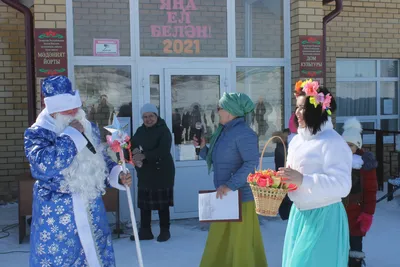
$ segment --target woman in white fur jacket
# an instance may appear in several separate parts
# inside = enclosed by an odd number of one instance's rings
[[[346,213],[341,200],[349,194],[351,187],[352,153],[345,141],[333,128],[330,116],[336,109],[336,102],[327,89],[320,87],[318,82],[309,80],[296,82],[296,119],[298,126],[298,133],[290,143],[286,168],[280,168],[279,175],[288,178],[291,183],[297,184],[298,189],[289,193],[289,198],[293,201],[285,237],[282,267],[343,267],[347,266],[349,251],[349,227]]]

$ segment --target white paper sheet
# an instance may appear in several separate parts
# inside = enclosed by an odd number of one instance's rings
[[[230,191],[221,199],[216,199],[216,192],[206,193],[199,193],[199,221],[219,221],[240,220],[239,191]]]

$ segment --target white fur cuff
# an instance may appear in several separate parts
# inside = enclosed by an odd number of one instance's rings
[[[64,131],[59,135],[61,136],[66,135],[70,137],[73,141],[76,147],[78,152],[79,152],[86,147],[87,143],[86,139],[83,136],[79,131],[72,127],[68,126],[67,126]]]
[[[365,254],[364,252],[356,251],[350,251],[349,253],[349,257],[352,258],[359,259],[363,259],[365,258]]]
[[[111,171],[109,177],[109,182],[111,186],[117,189],[124,191],[126,190],[124,185],[119,184],[119,175],[123,170],[122,166],[120,165],[116,165]]]

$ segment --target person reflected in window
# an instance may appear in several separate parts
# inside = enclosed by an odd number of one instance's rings
[[[141,212],[141,223],[139,231],[139,240],[150,240],[154,238],[151,228],[151,216],[152,210],[158,210],[160,222],[160,234],[156,241],[163,242],[170,239],[170,214],[169,207],[174,206],[173,197],[173,192],[175,173],[174,161],[170,152],[172,141],[172,135],[165,122],[159,115],[157,107],[148,103],[141,108],[141,114],[143,121],[143,125],[138,128],[131,140],[133,150],[132,153],[138,178],[138,206]],[[134,240],[133,235],[130,239]]]
[[[378,163],[373,154],[362,149],[362,127],[359,121],[354,117],[349,119],[345,122],[343,127],[344,131],[342,136],[349,146],[353,153],[352,168],[352,187],[349,195],[342,200],[345,206],[348,218],[350,230],[350,242],[349,267],[358,267],[365,266],[365,254],[363,251],[363,238],[369,230],[372,224],[373,216],[375,212],[376,204],[376,195],[378,187],[377,181],[376,170]]]
[[[97,107],[96,113],[94,115],[94,119],[97,123],[100,130],[101,138],[102,141],[106,140],[106,135],[109,133],[103,128],[106,126],[110,124],[110,115],[111,117],[113,111],[113,107],[109,104],[107,95],[101,95],[98,106]]]
[[[196,132],[196,123],[202,123],[200,108],[198,104],[195,104],[193,107],[193,109],[190,115],[190,140],[193,140],[193,138]]]
[[[174,113],[172,115],[172,125],[174,137],[175,146],[176,145],[182,144],[182,137],[183,129],[181,120],[181,116],[178,109],[174,109]]]
[[[206,160],[209,172],[214,171],[214,184],[217,191],[217,197],[222,198],[231,191],[239,190],[242,198],[242,222],[216,222],[211,224],[200,267],[266,267],[267,263],[258,217],[255,211],[255,205],[253,195],[247,181],[247,176],[256,169],[259,161],[259,155],[257,135],[246,123],[244,117],[254,110],[254,103],[247,95],[239,93],[225,93],[219,101],[218,112],[220,125],[212,136],[208,147],[204,138],[200,140],[194,139],[193,144],[201,147],[200,156]]]
[[[351,187],[351,166],[352,154],[350,149],[341,136],[334,130],[330,115],[337,109],[335,100],[328,90],[319,86],[318,82],[309,80],[304,82],[300,81],[296,83],[296,119],[298,126],[298,133],[292,140],[289,146],[286,168],[279,168],[278,175],[284,178],[289,182],[297,185],[297,189],[288,193],[289,197],[293,202],[288,221],[283,251],[282,267],[342,267],[347,266],[349,253],[349,230],[346,212],[341,200],[349,194]]]
[[[265,134],[267,130],[267,123],[264,118],[265,112],[266,114],[266,109],[263,101],[261,97],[260,97],[256,105],[255,112],[255,119],[257,123],[257,132],[258,136],[260,136]]]
[[[215,122],[215,113],[213,109],[211,112],[211,119],[213,125]]]
[[[190,115],[189,111],[186,110],[183,115],[182,118],[182,125],[184,129],[185,133],[184,134],[184,139],[185,141],[189,141],[191,140],[189,135],[190,121]]]

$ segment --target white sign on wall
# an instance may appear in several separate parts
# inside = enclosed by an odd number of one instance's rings
[[[93,56],[120,56],[119,41],[118,39],[94,39],[93,42]]]

